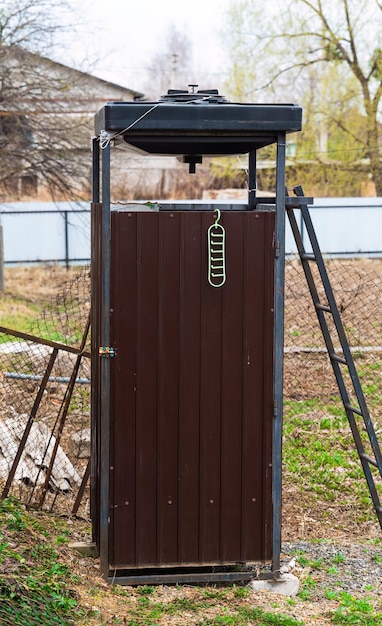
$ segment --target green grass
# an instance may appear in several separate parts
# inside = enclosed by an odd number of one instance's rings
[[[0,571],[4,572],[0,578],[0,624],[8,626],[75,626],[117,624],[136,626],[176,623],[179,618],[184,623],[185,616],[190,616],[190,622],[198,626],[273,626],[299,626],[301,622],[287,615],[254,607],[252,592],[248,586],[234,585],[210,587],[197,587],[185,594],[182,587],[177,587],[169,599],[163,597],[163,586],[144,586],[131,589],[90,581],[87,597],[99,600],[100,606],[93,606],[81,601],[77,588],[83,589],[88,579],[80,579],[73,571],[73,558],[64,560],[61,553],[71,536],[71,531],[65,520],[52,516],[40,515],[28,510],[13,497],[0,501]],[[103,608],[105,597],[115,599],[116,608],[112,618],[106,617]]]
[[[70,586],[77,581],[66,564],[60,562],[59,554],[48,541],[47,534],[32,515],[18,502],[11,497],[0,502],[0,569],[3,573],[0,579],[0,623],[11,626],[68,626],[76,623],[76,619],[81,616],[77,595]]]
[[[71,305],[67,301],[65,306],[52,303],[50,299],[36,301],[6,292],[0,294],[0,325],[11,330],[33,335],[52,341],[65,344],[76,345],[81,341],[83,332],[83,327],[76,327],[75,315],[72,315],[65,309]],[[5,339],[9,341],[20,339],[11,335]]]
[[[249,587],[231,585],[222,587],[202,587],[184,588],[180,586],[174,588],[170,598],[166,598],[166,594],[161,586],[151,587],[140,587],[127,591],[117,587],[114,592],[115,596],[123,596],[126,600],[123,611],[114,616],[113,624],[123,623],[132,626],[141,626],[163,624],[193,624],[197,626],[264,626],[301,626],[302,622],[281,612],[273,612],[254,607],[254,597]],[[96,623],[107,624],[99,614],[99,619]],[[80,622],[81,626],[87,624],[86,619]],[[273,603],[277,608],[279,603]]]
[[[2,313],[0,317],[0,325],[6,328],[17,331],[26,333],[30,333],[30,325],[31,315],[35,315],[35,311],[31,311],[30,315],[25,313],[13,314],[9,314],[9,315]],[[19,340],[16,337],[15,340]]]
[[[129,626],[141,626],[148,624],[155,625],[157,620],[166,620],[166,616],[170,618],[178,616],[184,620],[185,615],[191,615],[192,623],[198,626],[248,626],[249,623],[253,626],[301,626],[302,622],[281,613],[274,613],[258,608],[232,603],[232,593],[228,590],[220,595],[219,602],[215,604],[210,601],[190,598],[181,598],[168,602],[156,602],[147,597],[141,597],[133,610],[129,612],[129,617],[124,619],[123,623]]]
[[[270,613],[258,608],[240,608],[233,614],[231,614],[227,611],[226,615],[222,614],[213,618],[202,619],[197,626],[248,626],[248,624],[255,626],[301,626],[302,622],[292,617],[287,616],[280,613]]]
[[[326,591],[329,609],[324,615],[327,622],[332,624],[376,626],[382,623],[382,614],[376,605],[377,599],[371,587],[361,598],[339,590],[333,576],[338,575],[340,582],[339,566],[346,561],[339,548],[329,561],[310,557],[302,550],[296,550],[295,556],[299,566],[307,571],[300,577],[300,592],[296,598],[269,597],[267,608],[256,606],[256,598],[249,585],[223,585],[190,587],[178,586],[170,588],[148,585],[133,588],[107,585],[98,577],[77,576],[74,556],[64,559],[62,554],[67,554],[66,544],[73,536],[66,519],[27,511],[18,501],[10,497],[0,503],[0,571],[7,572],[0,577],[0,624],[7,626],[102,626],[122,624],[132,626],[155,626],[192,624],[198,626],[302,626],[305,619],[299,619],[299,606],[316,606],[318,594],[324,595],[325,576],[330,574],[330,587]],[[378,549],[374,559],[379,562],[382,553]],[[382,544],[378,539],[370,542],[378,547]],[[104,606],[113,607],[107,611]]]
[[[351,506],[359,522],[373,520],[375,515],[362,467],[355,449],[355,445],[344,410],[338,398],[327,401],[317,398],[303,401],[285,400],[284,413],[284,443],[283,456],[286,473],[285,481],[291,480],[304,494],[309,493],[316,503],[335,503],[342,507]]]
[[[336,600],[339,604],[337,609],[329,614],[333,624],[365,626],[380,626],[382,623],[382,612],[374,609],[373,602],[370,598],[366,597],[361,598],[357,598],[346,592],[342,592],[338,594],[334,593],[329,595],[331,600]]]

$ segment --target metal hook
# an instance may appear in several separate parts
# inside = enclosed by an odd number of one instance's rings
[[[212,223],[207,232],[208,248],[208,281],[212,287],[221,287],[226,281],[225,258],[225,229],[219,222],[221,217],[221,213],[219,209],[216,209],[216,218],[214,223]]]

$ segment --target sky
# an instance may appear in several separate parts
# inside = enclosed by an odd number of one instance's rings
[[[66,49],[63,63],[72,64],[80,69],[91,67],[89,71],[99,77],[139,91],[144,85],[146,75],[145,69],[154,55],[166,49],[166,35],[172,24],[192,41],[193,65],[196,75],[193,80],[198,83],[197,73],[208,72],[215,84],[207,86],[219,88],[224,78],[224,46],[221,31],[224,21],[225,11],[231,0],[71,0],[79,20],[79,36],[75,35],[75,42]],[[179,85],[179,88],[187,88],[187,85]]]

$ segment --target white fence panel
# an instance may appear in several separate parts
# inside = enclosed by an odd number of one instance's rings
[[[64,222],[60,214],[49,213],[43,214],[39,213],[21,214],[14,213],[2,215],[2,221],[4,236],[4,259],[6,263],[19,262],[27,262],[60,259],[65,259],[65,243]]]
[[[70,212],[67,217],[68,221],[68,256],[69,260],[77,260],[77,262],[84,261],[89,262],[90,258],[90,208],[88,204],[84,203],[87,209],[78,210]]]
[[[315,198],[314,203],[310,208],[311,217],[322,252],[327,256],[346,257],[369,256],[367,257],[382,256],[382,198]],[[296,253],[297,249],[287,219],[286,246],[287,254]],[[304,239],[307,251],[310,251],[310,246],[306,243],[306,232]],[[295,216],[299,219],[298,210]],[[304,228],[302,230],[304,236]]]
[[[3,227],[4,249],[4,260],[5,264],[28,263],[58,263],[75,264],[88,263],[90,259],[90,206],[88,202],[74,203],[65,202],[51,203],[47,202],[25,203],[14,203],[0,204],[0,222]],[[358,257],[356,256],[382,257],[382,198],[315,198],[310,211],[322,252],[330,256]],[[293,254],[297,252],[295,243],[287,219],[286,244],[286,254]]]
[[[90,206],[88,202],[79,203],[61,202],[55,203],[47,202],[21,203],[8,203],[0,205],[0,219],[3,227],[4,249],[4,263],[8,264],[25,263],[69,263],[90,262]]]

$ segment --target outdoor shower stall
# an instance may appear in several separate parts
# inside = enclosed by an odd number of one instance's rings
[[[284,258],[286,133],[301,130],[301,108],[295,105],[231,104],[213,90],[193,93],[171,91],[158,102],[111,102],[96,114],[93,147],[92,254],[92,464],[91,479],[93,535],[99,549],[102,572],[108,580],[128,584],[248,579],[256,573],[248,565],[256,561],[270,564],[266,576],[278,577],[281,543],[281,474]],[[154,155],[178,155],[193,176],[204,156],[248,155],[248,202],[206,204],[198,200],[112,204],[110,188],[110,154],[116,144]],[[256,196],[256,150],[275,143],[276,192],[273,199]]]

